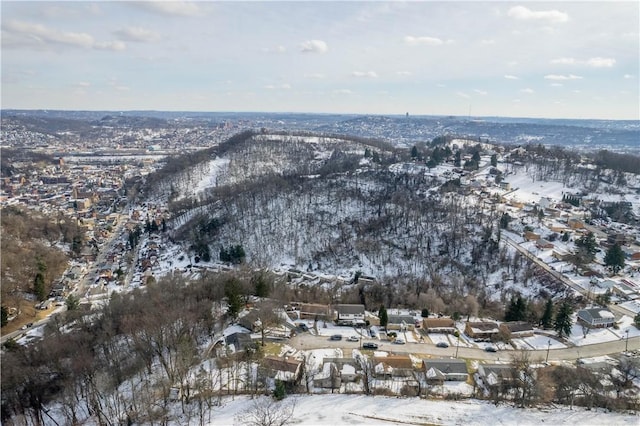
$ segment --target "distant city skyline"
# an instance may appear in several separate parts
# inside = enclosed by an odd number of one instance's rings
[[[153,2],[149,1],[67,2],[1,1],[2,48],[2,109],[229,111],[437,115],[605,119],[640,119],[640,7],[638,2],[319,2]]]

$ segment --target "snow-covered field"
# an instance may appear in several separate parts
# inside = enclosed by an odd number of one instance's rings
[[[288,402],[295,397],[295,409],[290,424],[307,425],[536,425],[540,424],[561,425],[637,425],[640,421],[640,414],[612,413],[607,411],[548,407],[536,409],[517,409],[510,405],[495,405],[491,403],[477,400],[457,401],[439,401],[405,398],[376,397],[357,395],[316,395],[312,396],[291,396],[283,401]],[[252,401],[245,397],[238,397],[233,400],[226,400],[224,405],[214,411],[210,424],[239,425],[237,415],[251,406]]]

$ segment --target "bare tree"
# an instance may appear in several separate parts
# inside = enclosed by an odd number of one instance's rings
[[[295,410],[296,401],[293,397],[282,401],[277,401],[270,397],[264,396],[253,400],[251,406],[247,408],[236,416],[234,423],[237,425],[248,426],[284,426],[290,423]]]

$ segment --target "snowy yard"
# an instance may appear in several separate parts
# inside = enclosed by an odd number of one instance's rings
[[[546,336],[536,335],[531,337],[512,339],[512,341],[519,349],[530,350],[560,349],[568,347],[566,345],[552,338]]]
[[[613,413],[601,410],[593,410],[546,407],[535,409],[517,409],[510,405],[502,405],[496,406],[492,403],[475,400],[459,401],[445,401],[421,400],[413,398],[396,398],[355,395],[307,395],[303,396],[289,396],[283,402],[288,403],[295,399],[295,408],[292,419],[292,424],[310,425],[438,425],[534,425],[542,424],[561,425],[597,425],[604,424],[627,425],[637,425],[640,420],[639,414]],[[237,397],[233,400],[225,400],[224,405],[214,410],[210,424],[238,425],[237,415],[252,406],[252,401],[246,397]]]

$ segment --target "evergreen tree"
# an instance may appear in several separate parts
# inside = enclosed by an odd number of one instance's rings
[[[430,314],[428,308],[423,308],[421,314],[421,315],[423,318],[427,318],[429,315]]]
[[[595,258],[595,254],[597,251],[597,246],[594,234],[592,232],[588,232],[575,242],[576,246],[578,249],[577,257],[579,262],[583,263],[587,263],[591,262]]]
[[[273,394],[274,399],[279,400],[283,400],[286,396],[286,391],[284,383],[280,380],[276,380],[275,384],[275,388]]]
[[[481,158],[479,151],[475,151],[472,156],[472,160],[478,165],[479,165]]]
[[[615,275],[624,267],[625,263],[625,256],[620,246],[617,243],[612,246],[607,251],[604,259],[605,265],[611,269]]]
[[[454,166],[456,167],[460,167],[461,165],[461,153],[458,149],[458,151],[456,151],[454,161]]]
[[[522,321],[526,319],[527,303],[519,294],[517,297],[513,297],[505,313],[505,321]]]
[[[554,329],[558,334],[560,338],[570,335],[572,326],[571,316],[573,312],[573,309],[570,303],[566,300],[564,300],[561,305],[556,315],[554,325]]]
[[[411,150],[411,156],[413,159],[417,159],[419,157],[419,153],[417,147],[414,145]]]
[[[540,321],[541,326],[545,329],[549,329],[552,327],[553,323],[553,302],[551,298],[549,298],[546,303],[545,305],[544,312]]]
[[[68,310],[71,311],[78,309],[80,301],[78,297],[72,294],[67,297],[66,301],[66,305]]]
[[[226,282],[225,289],[225,296],[227,297],[228,309],[228,315],[235,319],[238,315],[243,306],[242,298],[238,281],[236,279],[232,279]]]
[[[495,154],[494,153],[491,157],[490,162],[491,160],[491,166],[496,167],[497,167],[497,155]]]
[[[1,327],[3,327],[7,325],[8,323],[8,310],[5,306],[1,306],[0,310],[1,314]]]
[[[386,308],[383,306],[381,306],[378,313],[379,318],[381,327],[386,327],[388,323],[388,314]]]
[[[634,323],[636,327],[636,328],[640,329],[640,313],[638,313],[634,318]]]
[[[501,216],[500,221],[500,228],[505,229],[507,229],[510,221],[512,219],[508,213],[505,213]]]
[[[38,272],[35,277],[34,280],[34,292],[39,301],[44,301],[46,298],[46,293],[44,276],[42,272]]]

